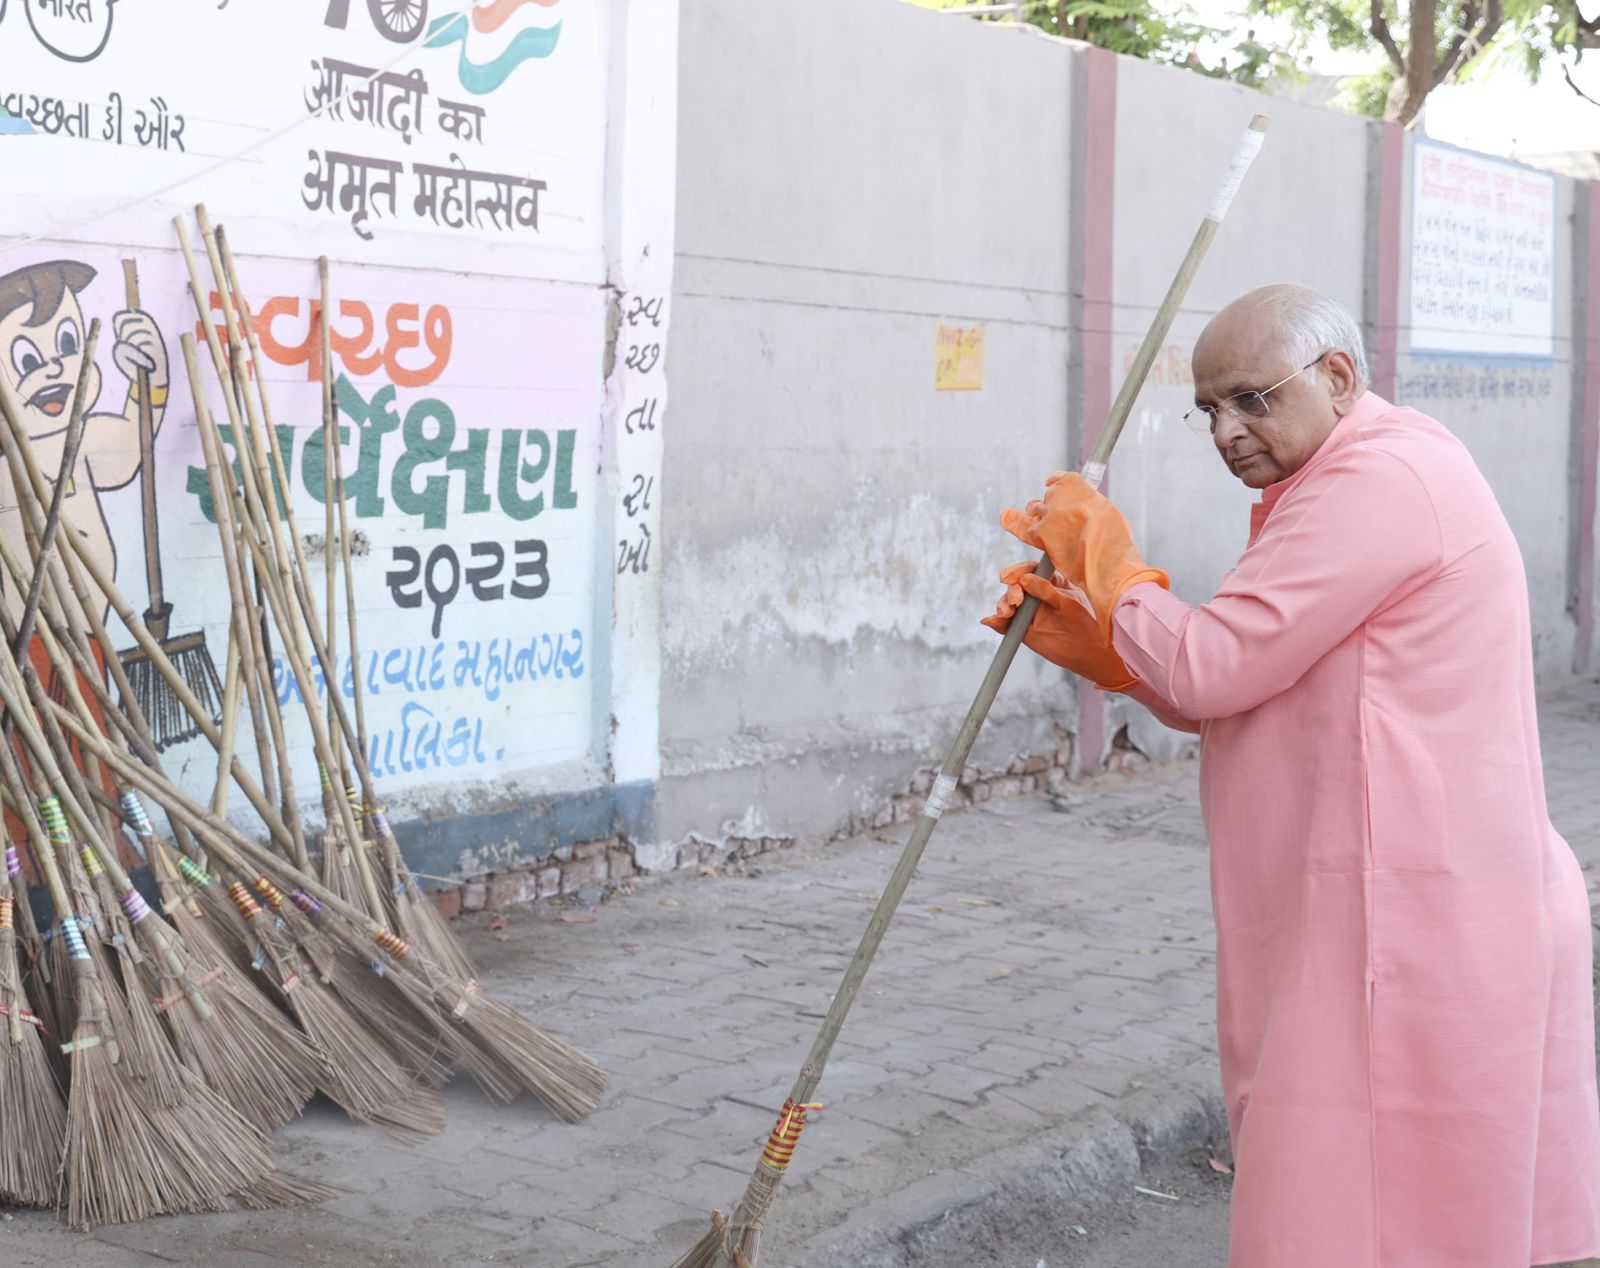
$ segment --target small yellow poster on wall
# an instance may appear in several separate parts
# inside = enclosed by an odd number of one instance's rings
[[[981,324],[967,327],[940,324],[937,329],[936,346],[936,391],[977,391],[983,388],[985,340],[985,326]]]

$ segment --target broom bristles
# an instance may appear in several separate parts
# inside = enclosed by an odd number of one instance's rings
[[[207,996],[217,1016],[211,1023],[193,1023],[186,1019],[186,1010],[169,1010],[168,1020],[182,1061],[247,1118],[271,1132],[297,1117],[329,1074],[319,1053],[290,1020],[245,977],[216,945],[212,927],[183,902],[173,911],[174,919],[206,977],[216,976]]]
[[[13,887],[8,879],[0,878],[0,1199],[28,1206],[49,1206],[54,1199],[66,1129],[66,1109],[35,1018],[26,1005],[14,915]]]
[[[404,873],[396,886],[402,889],[395,901],[395,912],[400,933],[407,940],[420,946],[429,959],[452,976],[463,981],[476,980],[476,968],[452,929],[428,898],[420,892],[409,875]]]
[[[718,1255],[725,1247],[728,1219],[719,1211],[714,1211],[711,1217],[711,1228],[687,1254],[674,1263],[673,1268],[712,1268]]]
[[[469,987],[458,1008],[464,1005],[461,1020],[487,1050],[526,1088],[566,1122],[581,1122],[597,1108],[606,1080],[599,1066],[585,1054],[548,1034],[507,1006],[476,988]]]
[[[233,1196],[247,1209],[259,1211],[316,1204],[342,1196],[342,1190],[281,1172],[276,1172]]]
[[[26,1022],[18,1046],[0,1039],[0,1147],[0,1199],[23,1206],[48,1207],[56,1201],[68,1114],[37,1027]]]

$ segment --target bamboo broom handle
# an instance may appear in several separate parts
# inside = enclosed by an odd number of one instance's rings
[[[304,626],[293,619],[291,603],[301,597],[288,577],[288,554],[281,539],[274,485],[257,425],[259,420],[245,377],[237,333],[238,315],[230,278],[201,206],[201,231],[219,290],[233,355],[231,374],[225,369],[213,328],[207,323],[207,338],[219,378],[236,384],[245,409],[242,416],[230,396],[227,403],[240,457],[240,483],[245,495],[245,513],[240,519],[241,525],[258,524],[257,534],[243,533],[254,559],[258,581],[262,581],[270,609],[284,639],[286,657],[297,680],[308,715],[315,713],[315,691],[308,691],[309,674],[302,675]],[[331,815],[337,815],[350,844],[370,900],[378,893],[361,845],[361,835],[343,795],[323,799]],[[174,221],[190,276],[191,294],[198,308],[202,306],[203,286],[182,218]],[[311,727],[319,760],[330,773],[336,769],[326,737],[318,738],[318,719],[313,717]],[[294,526],[291,490],[284,486],[284,502],[298,551],[298,536]],[[266,548],[257,549],[259,536],[271,544],[276,573],[262,557]],[[302,603],[301,615],[315,632],[315,611],[306,612]],[[318,638],[316,645],[328,680],[333,682]],[[231,472],[223,465],[223,480],[231,482]],[[285,800],[290,798],[290,786],[285,775]],[[303,844],[293,852],[297,859],[304,855]],[[337,701],[337,692],[329,691],[330,701]],[[213,435],[221,456],[220,437]]]
[[[111,845],[107,843],[84,801],[88,798],[54,713],[61,707],[50,700],[31,665],[22,673],[6,648],[0,655],[0,698],[17,720],[17,729],[65,809],[105,871],[119,896],[137,892]],[[183,992],[184,997],[201,1021],[210,1021],[215,1014],[178,954],[176,937],[156,911],[144,907],[144,914],[135,920],[132,909],[128,913],[131,923]],[[18,696],[13,680],[20,680],[38,712],[41,722],[51,737],[48,741],[33,724],[32,712]],[[55,746],[61,750],[72,773],[68,774],[54,756]]]
[[[329,715],[338,721],[344,749],[355,749],[356,741],[337,686],[338,676],[316,610],[308,564],[302,546],[287,471],[280,450],[264,384],[258,372],[256,382],[261,408],[259,415],[245,387],[245,412],[257,461],[256,498],[265,509],[256,512],[272,537],[279,569],[284,611],[290,614],[291,628],[284,630],[285,641],[294,641],[295,660],[310,674],[305,645],[307,633],[328,687]],[[223,288],[225,311],[231,311],[234,297],[239,301],[238,311],[257,366],[260,362],[260,349],[226,236],[220,226],[212,233],[203,205],[196,208],[203,236],[219,286]],[[339,816],[351,841],[354,863],[370,902],[380,893],[348,799],[335,795]],[[283,488],[287,535],[293,546],[293,569],[289,565],[275,503],[265,499],[275,480]],[[343,767],[329,738],[328,742],[317,740],[318,757],[331,779]],[[356,761],[365,803],[374,804],[376,797],[363,761]],[[308,713],[314,711],[314,694],[301,688]],[[267,448],[272,459],[270,472],[264,468]],[[317,737],[319,719],[312,719],[313,738]],[[382,919],[383,906],[374,907],[374,915]],[[252,483],[247,477],[243,482],[248,496]],[[263,431],[269,444],[261,444]],[[297,608],[300,621],[292,620]]]
[[[331,715],[336,718],[345,745],[357,757],[354,768],[362,786],[363,800],[370,805],[376,803],[376,796],[361,748],[362,743],[351,723],[340,693],[336,690],[337,670],[328,652],[328,644],[313,602],[309,567],[302,548],[292,498],[285,496],[285,513],[288,523],[288,536],[294,547],[295,569],[290,580],[315,654],[330,685],[328,696]],[[264,417],[269,425],[265,427],[275,476],[288,489],[288,476],[271,418],[267,395],[262,390],[261,397]],[[226,282],[238,295],[242,293],[224,231],[219,227],[216,231],[217,250],[222,259]],[[259,347],[253,325],[248,316],[248,303],[242,303],[246,337],[258,357]],[[363,865],[363,856],[357,853],[358,865]],[[203,217],[204,210],[202,206],[196,212]]]
[[[206,472],[219,532],[219,542],[229,588],[233,627],[243,655],[249,653],[249,671],[256,681],[271,738],[270,747],[280,765],[280,777],[285,789],[282,807],[290,856],[303,866],[307,858],[303,826],[299,816],[297,799],[293,796],[287,746],[273,678],[258,640],[258,632],[251,608],[235,530],[249,532],[234,519],[234,505],[221,455],[221,446],[204,392],[196,345],[189,331],[180,335],[180,345],[195,407]],[[235,768],[235,756],[224,734],[218,746],[219,764],[218,786],[225,789],[223,772]],[[266,743],[257,725],[257,744]],[[261,760],[266,764],[269,755],[263,749]]]
[[[78,604],[97,641],[131,719],[149,751],[143,755],[148,762],[156,760],[152,734],[105,627],[83,573],[87,573],[102,596],[101,600],[113,609],[214,745],[217,741],[217,728],[99,561],[89,551],[81,534],[75,531],[72,518],[63,510],[62,522],[67,531],[61,536],[71,550],[50,555],[50,567],[61,565]],[[6,425],[0,428],[0,447],[11,469],[26,528],[45,501],[48,488],[26,433],[21,405],[7,379],[0,374],[0,413]],[[57,587],[58,597],[66,592],[66,587]]]
[[[808,1103],[815,1092],[839,1032],[949,798],[953,793],[984,722],[1039,604],[1029,595],[1013,618],[943,764],[921,815],[881,896],[791,1092],[790,1099],[796,1106]],[[1268,122],[1266,115],[1256,115],[1246,130],[1200,229],[1195,236],[1139,350],[1084,471],[1084,478],[1097,487],[1104,475],[1105,466],[1156,354],[1249,166],[1259,150]],[[767,1164],[761,1163],[732,1221],[729,1240],[717,1258],[717,1268],[733,1268],[729,1246],[764,1217],[751,1198],[758,1193],[770,1204],[774,1190],[762,1173]],[[1040,561],[1039,575],[1053,576],[1054,568],[1047,556]]]
[[[355,718],[360,762],[363,766],[371,759],[364,705],[364,686],[357,630],[356,598],[351,555],[350,531],[342,459],[342,446],[336,443],[332,455],[339,520],[339,542],[345,594],[349,656],[351,660]]]
[[[238,397],[228,359],[221,348],[208,300],[183,218],[178,216],[173,221],[189,279],[189,288],[209,354],[222,391],[224,404],[241,463],[245,462],[243,425]],[[278,740],[281,724],[270,682],[256,685],[252,678],[246,680],[246,690],[250,704],[264,791],[269,801],[279,801],[273,783],[272,763],[280,750]],[[255,651],[264,640],[264,618],[255,610],[247,591],[244,604],[252,610],[252,620],[261,619],[262,624],[253,624],[250,633],[252,666],[256,661]],[[197,401],[204,399],[196,369],[189,369],[191,390]],[[273,743],[269,746],[262,718],[264,714],[272,721]],[[286,794],[281,813],[287,818],[290,813]],[[291,844],[286,847],[297,853],[304,845]],[[231,305],[225,308],[225,315],[232,311]]]
[[[336,523],[336,510],[333,499],[333,476],[332,449],[338,442],[331,365],[331,310],[329,264],[328,257],[324,255],[318,258],[319,312],[318,328],[323,418],[324,564],[326,598],[324,623],[329,658],[337,666],[336,644],[337,626],[337,595],[334,547]],[[340,787],[348,785],[348,765],[341,750],[339,777]],[[331,703],[327,714],[330,732],[337,726]],[[338,681],[329,681],[329,692],[340,690]],[[252,327],[251,338],[253,348],[256,338]],[[226,262],[232,269],[231,253]],[[263,405],[267,398],[263,390]]]
[[[297,644],[285,629],[291,622],[285,603],[274,584],[268,583],[266,594],[275,621],[284,632],[284,650],[306,706],[306,713],[320,761],[333,771],[328,733],[323,725],[321,713],[313,704],[315,693],[309,670],[301,658]],[[359,867],[363,860],[361,837],[352,820],[348,799],[336,793],[327,802],[340,811],[344,829],[355,853],[363,887],[375,918],[381,920],[384,907],[369,867]],[[270,567],[264,557],[267,547],[252,535],[247,535],[247,543],[255,559],[258,571]],[[220,454],[221,442],[207,413],[199,417],[200,425],[208,431],[210,445]],[[246,478],[242,482],[246,499],[259,494],[241,463],[241,469]],[[224,468],[222,474],[225,482],[229,474]]]
[[[1000,686],[1017,653],[1038,601],[1020,606],[951,747],[924,811],[886,888],[798,1080],[793,1099],[799,1104],[809,1098],[867,969],[944,808],[946,799],[952,794]],[[1147,374],[1157,349],[1162,345],[1190,284],[1215,235],[1228,203],[1214,201],[1147,333],[1090,460],[1100,468],[1085,475],[1097,484],[1143,381],[1133,376]],[[1267,125],[1266,115],[1253,119],[1220,191],[1230,199],[1259,146]],[[1053,575],[1053,567],[1047,558],[1041,562],[1041,574]]]
[[[71,518],[63,512],[63,523],[67,531],[61,535],[81,566],[213,746],[220,745],[220,731],[103,566],[94,558],[73,526]],[[9,426],[0,428],[0,443],[15,471],[27,473],[37,491],[44,486],[20,423],[21,411],[6,377],[0,374],[0,412],[4,412]],[[289,836],[281,820],[236,756],[234,762],[234,777],[276,840],[289,850]],[[135,702],[135,696],[88,594],[75,582],[74,589],[94,628],[124,702]],[[148,739],[148,725],[143,730]]]

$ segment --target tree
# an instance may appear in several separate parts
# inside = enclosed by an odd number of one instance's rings
[[[1431,91],[1445,84],[1458,82],[1507,58],[1517,60],[1531,79],[1536,79],[1568,50],[1576,57],[1584,47],[1600,47],[1600,20],[1584,21],[1574,0],[1404,0],[1280,0],[1250,0],[1249,12],[1287,19],[1299,42],[1318,37],[1336,50],[1381,49],[1386,65],[1371,74],[1352,78],[1344,98],[1347,107],[1406,125],[1416,118]]]
[[[1020,4],[985,0],[909,0],[920,7],[957,10],[981,21],[1025,22],[1055,35],[1084,41],[1122,54],[1180,67],[1215,78],[1226,78],[1251,87],[1264,87],[1270,80],[1298,76],[1289,57],[1280,51],[1258,43],[1252,30],[1230,55],[1211,65],[1202,61],[1197,48],[1203,40],[1221,38],[1223,34],[1198,22],[1182,0],[1021,0]]]

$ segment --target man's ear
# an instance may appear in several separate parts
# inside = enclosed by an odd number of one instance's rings
[[[1322,362],[1322,369],[1329,379],[1331,401],[1337,413],[1342,416],[1350,412],[1364,391],[1352,357],[1342,349],[1327,353]]]

